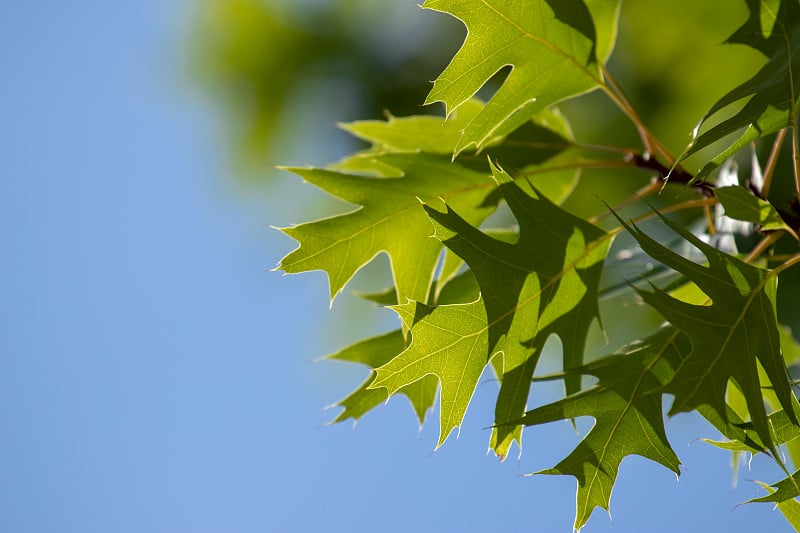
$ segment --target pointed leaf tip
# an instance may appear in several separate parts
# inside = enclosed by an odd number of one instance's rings
[[[435,0],[424,2],[423,7],[449,13],[463,22],[467,29],[466,39],[452,61],[435,82],[425,104],[437,101],[444,102],[448,113],[478,92],[489,79],[510,65],[512,69],[483,111],[468,124],[456,152],[472,146],[479,151],[496,139],[518,128],[534,115],[561,100],[587,92],[604,84],[600,66],[606,61],[615,40],[620,1],[597,2],[532,0],[525,10],[516,9],[515,0],[503,0],[492,2],[476,2],[472,0]],[[529,57],[537,57],[537,62],[528,61]]]

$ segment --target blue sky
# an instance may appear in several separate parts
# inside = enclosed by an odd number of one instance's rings
[[[243,187],[233,178],[219,112],[187,76],[187,37],[192,1],[142,0],[131,2],[6,0],[0,4],[0,244],[0,532],[86,532],[459,531],[495,530],[510,520],[512,531],[569,531],[574,514],[574,479],[518,475],[554,465],[577,441],[567,423],[529,433],[524,458],[500,464],[485,455],[495,384],[481,383],[459,438],[432,454],[438,430],[433,422],[419,432],[410,409],[398,398],[358,424],[324,425],[334,414],[322,409],[360,384],[365,371],[313,359],[391,324],[391,316],[364,324],[365,308],[344,298],[330,313],[322,274],[286,277],[269,271],[293,243],[268,226],[300,222],[310,215],[305,203],[312,191],[287,174],[272,185]],[[699,429],[693,418],[683,415],[668,423],[674,446],[686,467],[679,483],[669,471],[637,458],[625,460],[612,502],[613,523],[597,510],[587,531],[789,531],[781,516],[767,505],[731,509],[740,501],[763,494],[749,479],[777,480],[780,473],[759,459],[733,490],[727,455],[695,440]]]

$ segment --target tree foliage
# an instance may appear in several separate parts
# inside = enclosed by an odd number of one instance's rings
[[[282,229],[300,244],[277,267],[289,274],[321,269],[328,274],[331,301],[365,265],[384,252],[391,262],[392,287],[382,294],[365,296],[392,309],[401,321],[397,330],[362,341],[329,357],[369,366],[370,378],[339,404],[344,409],[334,420],[357,419],[398,392],[407,396],[421,424],[439,393],[439,448],[461,424],[481,375],[489,367],[500,383],[489,446],[502,461],[516,441],[521,450],[524,427],[590,415],[596,424],[561,462],[537,473],[574,476],[579,484],[574,528],[583,528],[596,506],[607,510],[621,461],[637,454],[680,474],[680,462],[667,437],[663,418],[682,412],[699,412],[725,439],[714,444],[735,453],[762,453],[772,458],[786,474],[758,502],[776,502],[792,524],[797,525],[800,473],[792,473],[784,448],[797,468],[800,414],[791,376],[798,359],[797,339],[786,328],[797,316],[780,311],[781,279],[799,270],[800,192],[800,2],[796,0],[744,0],[749,16],[731,31],[727,46],[744,45],[763,55],[765,63],[750,78],[721,96],[698,121],[691,140],[677,155],[649,129],[610,71],[621,8],[620,0],[427,0],[422,7],[454,15],[467,27],[467,38],[434,84],[425,103],[444,102],[446,117],[417,116],[351,123],[343,128],[371,146],[325,168],[289,168],[306,181],[355,206],[350,212]],[[587,361],[586,342],[591,326],[602,322],[599,302],[616,299],[621,292],[660,314],[666,322],[654,331],[630,330],[622,348]],[[598,91],[627,118],[642,147],[637,149],[610,137],[603,146],[576,140],[559,105]],[[597,201],[595,214],[568,208],[570,198],[582,193],[581,185],[599,166],[623,174],[650,172],[653,180],[614,208]],[[561,373],[544,376],[535,373],[546,342],[554,335],[562,342]],[[541,380],[562,380],[565,397],[529,410],[529,394]],[[485,103],[474,96],[501,72],[506,74]],[[642,255],[658,268],[632,272]],[[626,271],[614,281],[609,269]],[[492,229],[497,220],[512,223]],[[619,313],[639,312],[620,306]]]

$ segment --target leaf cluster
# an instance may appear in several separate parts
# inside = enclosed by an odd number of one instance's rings
[[[699,412],[724,439],[715,444],[734,453],[762,453],[771,457],[786,475],[760,501],[776,502],[796,527],[800,477],[784,459],[784,446],[797,467],[800,412],[791,375],[800,351],[779,308],[781,280],[800,262],[800,133],[800,2],[796,0],[744,0],[749,14],[726,42],[751,47],[766,61],[752,77],[720,97],[700,120],[689,143],[677,157],[646,125],[608,68],[622,8],[620,0],[427,0],[422,7],[451,14],[467,26],[467,38],[433,86],[425,103],[444,102],[446,117],[416,116],[345,124],[344,129],[371,146],[325,168],[288,168],[313,185],[354,206],[348,213],[281,229],[300,244],[277,267],[287,273],[326,271],[332,302],[358,271],[380,254],[388,255],[393,285],[383,293],[364,296],[396,312],[398,329],[357,343],[329,357],[370,367],[368,380],[338,404],[343,409],[333,421],[357,420],[399,392],[407,397],[421,425],[439,395],[439,447],[460,427],[482,374],[492,371],[500,384],[489,447],[502,461],[515,443],[522,449],[524,427],[589,416],[595,425],[560,463],[536,473],[574,476],[578,485],[575,530],[583,527],[596,507],[607,509],[621,462],[630,455],[643,456],[680,475],[680,462],[665,431],[665,418],[683,412]],[[558,104],[598,91],[627,118],[642,147],[636,149],[616,144],[584,144],[575,138]],[[564,204],[599,167],[630,175],[650,173],[651,182],[614,208],[598,203],[594,215],[570,211]],[[621,348],[587,359],[587,339],[594,324],[602,327],[599,303],[624,300],[637,306],[615,308],[622,314],[653,310],[665,322],[653,331],[629,330]],[[550,338],[560,339],[562,372],[542,377],[535,372]],[[531,409],[528,402],[542,379],[563,381],[564,397]],[[484,103],[473,96],[500,72],[511,68],[493,96]],[[787,199],[771,193],[773,183],[793,192]],[[631,272],[644,259],[657,268]],[[638,208],[634,220],[622,210]]]

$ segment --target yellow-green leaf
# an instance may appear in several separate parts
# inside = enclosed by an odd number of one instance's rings
[[[422,7],[448,13],[460,19],[468,28],[466,40],[449,65],[436,80],[425,103],[444,102],[448,114],[470,99],[492,76],[505,67],[512,66],[511,72],[486,106],[465,128],[455,153],[474,145],[479,150],[523,124],[532,116],[559,101],[591,90],[603,85],[601,66],[610,54],[615,39],[619,0],[531,0],[525,3],[514,0],[427,0]]]

